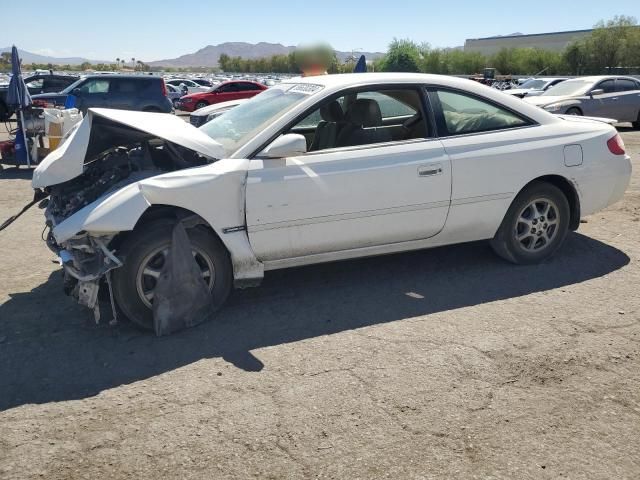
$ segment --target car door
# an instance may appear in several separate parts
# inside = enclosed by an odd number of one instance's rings
[[[217,89],[215,91],[215,103],[219,103],[238,99],[240,94],[238,84],[236,83],[229,83],[222,85]]]
[[[242,99],[250,98],[258,94],[261,90],[259,86],[249,82],[245,82],[240,84],[240,90],[239,94],[237,98]]]
[[[626,122],[637,122],[640,118],[640,82],[630,79],[620,78],[616,80],[616,91],[618,99],[616,108],[619,113],[618,120]]]
[[[447,238],[454,238],[456,242],[480,240],[492,237],[502,221],[505,213],[519,189],[537,175],[545,173],[543,168],[538,168],[535,159],[548,157],[547,143],[541,140],[544,133],[539,125],[516,112],[485,98],[452,89],[435,88],[430,90],[430,97],[435,110],[439,135],[452,164],[453,176],[451,207],[447,221]],[[549,128],[547,133],[551,138],[558,133]]]
[[[249,237],[256,256],[263,261],[284,259],[424,239],[437,235],[445,225],[451,193],[451,164],[441,142],[426,127],[413,138],[377,142],[354,145],[338,146],[281,159],[253,159],[250,166],[246,191],[246,216]],[[413,95],[419,105],[422,98],[418,89],[400,87],[398,98],[408,98]],[[375,135],[384,133],[382,129],[394,128],[379,121],[377,126],[367,128]],[[414,103],[416,113],[420,112],[422,123],[426,117],[421,106]],[[305,126],[314,112],[297,123]]]
[[[616,91],[614,79],[607,79],[598,83],[593,87],[592,91],[599,90],[603,90],[603,93],[596,95],[591,95],[585,102],[585,108],[583,108],[583,113],[588,116],[592,116],[618,119],[621,112],[619,110],[619,95]]]

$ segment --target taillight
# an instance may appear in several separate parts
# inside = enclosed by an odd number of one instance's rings
[[[623,141],[619,134],[617,134],[611,138],[607,141],[607,145],[611,153],[615,155],[625,155],[625,146]]]
[[[161,79],[161,83],[162,93],[163,96],[167,97],[168,94],[167,91],[166,85],[164,79]]]

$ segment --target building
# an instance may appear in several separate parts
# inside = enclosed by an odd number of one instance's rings
[[[592,30],[580,30],[526,35],[520,34],[472,39],[466,39],[464,47],[464,52],[479,52],[485,55],[492,55],[505,48],[537,48],[550,51],[561,52],[571,43],[581,39],[590,34]]]

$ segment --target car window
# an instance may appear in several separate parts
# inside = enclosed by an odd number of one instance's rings
[[[629,91],[640,90],[640,85],[636,82],[632,80],[628,79],[618,79],[616,82],[616,91],[621,92],[625,91]]]
[[[96,93],[107,93],[109,90],[109,80],[105,79],[90,79],[85,82],[81,87],[80,85],[80,91],[83,93],[93,94]]]
[[[594,87],[594,90],[600,89],[604,90],[604,93],[613,93],[615,90],[615,81],[611,79],[612,80],[606,80],[601,82]]]
[[[441,105],[445,125],[448,135],[454,135],[484,132],[517,127],[528,125],[528,121],[505,109],[483,100],[462,93],[440,90],[437,95]]]
[[[42,89],[43,87],[44,82],[42,78],[41,78],[31,81],[26,84],[27,88],[32,89]]]
[[[219,91],[223,93],[238,92],[239,90],[238,84],[232,83],[234,84],[228,84],[224,85],[219,88]]]
[[[55,78],[44,78],[44,86],[47,90],[56,92],[60,91],[73,82],[73,79]]]
[[[412,88],[375,91],[367,91],[347,94],[339,98],[321,102],[319,106],[290,129],[290,133],[301,133],[307,138],[308,150],[313,151],[407,140],[428,137],[428,129],[421,111],[421,97],[419,92]]]

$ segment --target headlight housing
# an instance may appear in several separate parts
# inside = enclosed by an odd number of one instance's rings
[[[553,104],[547,105],[543,107],[544,109],[550,112],[555,112],[561,110],[565,105],[561,103],[557,103]]]

